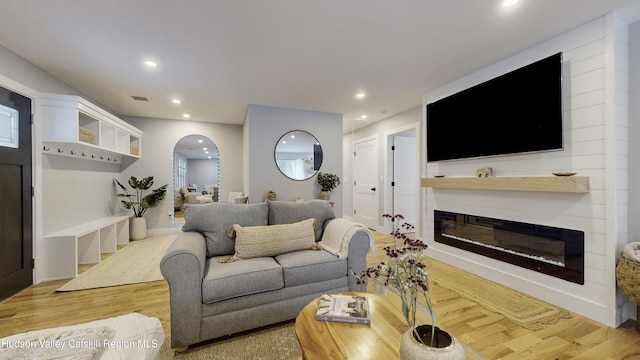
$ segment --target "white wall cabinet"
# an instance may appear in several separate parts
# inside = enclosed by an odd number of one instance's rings
[[[106,161],[120,163],[122,156],[134,158],[140,158],[142,153],[142,131],[136,128],[112,114],[79,96],[52,94],[40,94],[41,103],[43,138],[43,152],[49,154],[82,158],[99,161]]]

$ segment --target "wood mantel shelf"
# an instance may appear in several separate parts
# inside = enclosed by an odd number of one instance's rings
[[[576,193],[589,193],[589,177],[585,176],[538,176],[536,177],[488,177],[484,178],[476,177],[458,177],[426,178],[421,178],[421,186],[426,187],[448,189],[491,190],[514,191],[549,192]]]

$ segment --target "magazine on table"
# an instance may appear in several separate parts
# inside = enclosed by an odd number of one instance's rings
[[[369,304],[366,296],[347,295],[335,294],[326,294],[321,296],[315,320],[363,324],[370,324]]]

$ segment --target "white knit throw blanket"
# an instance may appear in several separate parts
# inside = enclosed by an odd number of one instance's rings
[[[370,244],[369,250],[374,253],[375,249],[373,236],[367,227],[362,224],[353,222],[346,219],[338,218],[330,221],[324,230],[322,239],[318,244],[327,251],[337,256],[341,259],[348,257],[348,250],[350,241],[355,232],[361,230],[365,230],[369,236]]]
[[[29,360],[33,359],[46,360],[56,360],[61,359],[82,360],[99,359],[105,349],[103,345],[105,340],[110,340],[114,334],[114,330],[107,327],[91,327],[54,332],[45,330],[35,331],[0,339],[0,359],[20,359]]]

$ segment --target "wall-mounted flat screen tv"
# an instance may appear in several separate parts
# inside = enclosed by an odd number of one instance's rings
[[[427,162],[520,153],[559,150],[563,149],[562,106],[562,53],[558,53],[447,97],[426,105]]]

